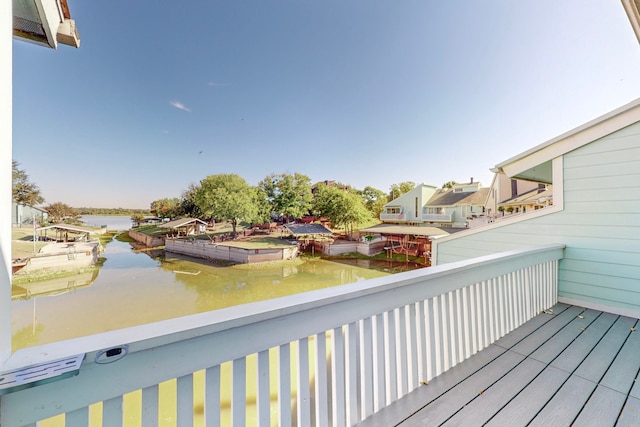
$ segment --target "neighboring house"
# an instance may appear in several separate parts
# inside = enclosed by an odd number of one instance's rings
[[[558,294],[561,301],[572,303],[578,301],[616,313],[640,317],[640,238],[640,160],[640,99],[497,165],[494,169],[508,178],[531,180],[546,186],[553,185],[553,203],[550,207],[505,219],[485,227],[469,230],[436,240],[433,251],[434,264],[441,264],[533,245],[561,243],[566,245],[565,255],[560,264]],[[549,196],[550,189],[533,195],[539,199]]]
[[[470,221],[483,215],[487,197],[489,193],[489,188],[482,188],[480,182],[474,182],[472,178],[469,183],[455,184],[451,189],[438,189],[433,186],[422,184],[385,205],[380,217],[384,223],[395,224],[409,224],[414,225],[427,224],[433,226],[460,228],[468,227]]]
[[[498,206],[498,210],[503,216],[505,212],[510,213],[524,213],[529,212],[553,205],[553,190],[551,184],[538,184],[539,187],[501,202]]]
[[[494,176],[490,188],[485,207],[486,216],[493,217],[502,215],[499,208],[502,204],[509,200],[513,200],[531,191],[540,189],[540,184],[536,182],[528,181],[517,179],[512,179],[503,174],[494,172]]]
[[[16,227],[28,225],[33,225],[34,222],[40,225],[47,222],[48,218],[48,212],[42,209],[13,202],[12,203],[12,226]]]
[[[423,219],[430,224],[456,228],[464,228],[469,226],[469,222],[481,217],[484,215],[484,208],[489,191],[489,188],[482,188],[480,182],[474,182],[472,178],[469,183],[455,184],[452,188],[439,190],[425,205]]]
[[[423,217],[423,208],[426,203],[437,191],[437,187],[424,184],[418,184],[415,188],[408,192],[403,194],[385,205],[380,215],[380,219],[385,223],[406,224],[420,224],[424,222]]]

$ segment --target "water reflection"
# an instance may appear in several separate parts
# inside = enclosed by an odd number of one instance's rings
[[[168,253],[162,258],[151,258],[147,253],[134,250],[130,244],[114,240],[105,247],[106,263],[81,285],[69,286],[73,277],[32,283],[20,298],[12,302],[12,324],[14,349],[72,338],[211,310],[384,276],[394,272],[392,265],[376,265],[366,260],[355,260],[336,262],[314,259],[306,260],[299,263],[265,267],[245,266],[221,267],[207,262]],[[55,287],[63,294],[56,295]]]

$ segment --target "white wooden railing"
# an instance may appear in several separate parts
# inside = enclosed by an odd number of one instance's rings
[[[380,220],[384,221],[399,220],[406,220],[406,214],[404,213],[393,214],[385,213],[381,213],[380,216]]]
[[[168,417],[171,425],[223,425],[338,426],[353,425],[475,353],[555,303],[557,294],[557,266],[564,253],[562,244],[513,251],[350,284],[136,327],[19,351],[12,355],[5,367],[34,364],[86,352],[77,376],[0,396],[0,425],[16,427],[29,424],[65,412],[66,426],[84,426],[98,419],[101,426],[142,425],[162,425]],[[105,361],[104,349],[116,349],[112,363],[98,364],[94,360]]]
[[[423,221],[432,222],[452,222],[453,214],[454,213],[442,214],[431,214],[423,213],[422,215],[422,219]]]

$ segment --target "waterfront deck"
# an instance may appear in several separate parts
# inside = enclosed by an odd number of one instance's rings
[[[603,312],[559,304],[551,310],[537,316],[493,344],[368,418],[360,424],[364,426],[393,425],[407,426],[468,425],[554,426],[559,425],[640,425],[640,384],[636,384],[640,367],[640,335],[636,331],[638,320]]]

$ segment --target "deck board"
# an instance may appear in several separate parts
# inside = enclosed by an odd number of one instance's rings
[[[449,423],[456,425],[482,425],[491,419],[496,412],[496,408],[501,408],[508,404],[523,389],[536,378],[535,377],[543,371],[546,365],[531,358],[525,358],[525,359],[489,388],[485,390],[472,401],[466,405],[452,417],[450,418]]]
[[[487,425],[499,427],[511,425],[525,425],[534,418],[550,399],[549,390],[557,390],[569,378],[569,374],[565,371],[550,366],[539,375],[519,394],[515,397],[489,420]]]
[[[640,425],[640,399],[629,397],[621,414],[618,425],[621,426],[636,426]]]
[[[640,368],[640,331],[634,331],[640,324],[637,319],[560,304],[554,307],[551,314],[540,314],[487,348],[435,378],[431,382],[395,402],[360,424],[364,426],[399,425],[403,427],[429,425],[528,425],[535,426],[568,425],[640,425],[640,385],[638,379]]]
[[[616,420],[625,402],[626,395],[601,385],[598,385],[592,396],[586,403],[578,417],[572,425],[576,427],[583,426],[600,426],[613,425],[610,421]]]
[[[640,356],[640,335],[631,330],[627,333],[628,337],[622,348],[609,368],[601,382],[602,385],[610,388],[626,395],[630,390],[633,385],[638,368],[637,364],[637,360]]]
[[[569,426],[578,415],[593,392],[596,385],[590,381],[580,377],[575,376],[571,376],[554,395],[553,390],[549,390],[549,394],[553,396],[550,400],[532,421],[530,425],[532,427]]]
[[[627,337],[630,329],[635,322],[635,319],[624,317],[619,317],[598,343],[593,350],[580,365],[575,371],[575,375],[582,377],[595,383],[597,383],[602,379]]]
[[[438,425],[444,422],[462,408],[477,397],[524,359],[524,357],[513,352],[506,352],[496,359],[455,387],[432,402],[425,408],[415,414],[401,425],[411,426]]]

